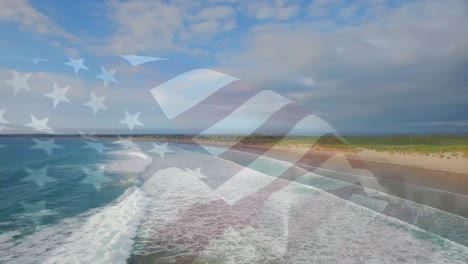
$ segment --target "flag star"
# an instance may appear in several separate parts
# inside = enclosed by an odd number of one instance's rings
[[[34,65],[36,65],[40,62],[47,62],[48,60],[41,58],[32,58],[31,61],[32,61]]]
[[[95,114],[101,109],[107,110],[107,108],[104,104],[104,100],[106,99],[106,96],[97,97],[94,93],[94,92],[91,91],[91,98],[89,102],[84,103],[84,105],[90,107],[93,111],[93,115],[97,115]]]
[[[55,139],[46,140],[42,140],[34,139],[32,140],[37,144],[33,146],[32,145],[31,149],[40,149],[44,151],[50,156],[52,153],[54,149],[63,149],[63,147],[59,145],[55,144]]]
[[[36,183],[41,188],[45,186],[47,182],[51,182],[58,181],[50,176],[49,177],[47,173],[48,167],[46,166],[38,170],[34,170],[26,168],[25,169],[28,174],[28,176],[22,179],[23,183],[25,181],[32,181]]]
[[[194,175],[196,177],[201,180],[206,179],[207,177],[207,176],[202,174],[201,171],[201,167],[195,169],[194,170],[187,168],[186,169],[187,172]]]
[[[26,126],[32,127],[34,129],[38,131],[49,133],[53,132],[53,130],[47,125],[49,118],[40,119],[40,120],[35,117],[35,116],[31,114],[31,123],[27,124]]]
[[[86,133],[80,130],[78,132],[81,138],[84,138],[88,140],[94,141],[98,140],[92,136],[94,136],[94,133]]]
[[[104,86],[107,87],[110,82],[112,82],[117,83],[118,81],[114,78],[115,70],[115,69],[110,70],[106,70],[105,68],[101,66],[101,74],[100,74],[95,77],[104,81]]]
[[[0,109],[0,124],[9,124],[9,123],[8,121],[4,119],[4,114],[6,110],[4,109]]]
[[[88,148],[93,149],[102,154],[104,151],[105,150],[109,148],[105,147],[103,143],[98,143],[86,141],[84,142],[86,145],[82,147],[84,148]]]
[[[167,146],[168,142],[160,144],[152,143],[153,147],[149,152],[156,153],[158,153],[162,159],[165,155],[167,153],[172,153],[173,151],[168,149]]]
[[[138,112],[134,114],[129,114],[125,109],[125,118],[119,121],[119,123],[126,124],[129,128],[132,131],[135,125],[139,125],[143,126],[143,124],[138,120],[140,113],[141,112]]]
[[[70,102],[68,98],[67,99],[66,94],[70,88],[70,87],[59,88],[57,84],[54,82],[53,92],[43,95],[52,99],[53,99],[53,107],[56,108],[59,103],[62,102]]]
[[[105,166],[101,166],[103,167],[96,169],[98,170],[92,170],[85,168],[83,168],[83,170],[86,175],[84,179],[80,181],[80,183],[87,184],[92,184],[96,190],[100,190],[102,186],[102,184],[113,181],[109,177],[105,176],[104,173]]]
[[[34,203],[24,202],[19,202],[27,213],[36,213],[42,211],[46,209],[46,203],[44,200],[40,200],[40,201]]]
[[[14,90],[14,95],[18,95],[16,94],[21,90],[25,90],[30,91],[31,89],[29,86],[28,81],[31,76],[30,72],[29,74],[20,75],[17,71],[13,71],[13,78],[6,81],[5,82],[10,85],[13,86]]]
[[[84,59],[74,59],[69,57],[69,62],[65,63],[66,65],[70,66],[74,69],[75,75],[77,75],[79,71],[79,70],[83,69],[84,70],[89,70],[84,64]]]
[[[24,202],[20,202],[20,203],[24,209],[26,214],[28,214],[28,215],[27,219],[33,221],[36,226],[40,226],[42,224],[42,220],[43,216],[49,211],[50,213],[51,211],[47,209],[46,205],[46,201],[42,200],[39,201],[34,203]]]

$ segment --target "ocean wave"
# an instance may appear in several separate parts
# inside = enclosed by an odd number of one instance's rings
[[[388,263],[411,261],[419,263],[465,263],[468,258],[468,248],[421,229],[358,204],[341,198],[314,187],[269,176],[246,167],[214,191],[201,179],[198,171],[189,171],[176,168],[168,168],[159,171],[147,180],[142,187],[151,201],[148,205],[136,238],[131,260],[135,262],[173,262],[179,259],[188,259],[198,263],[280,263],[366,262],[379,261]],[[269,198],[246,200],[242,199],[269,185],[273,180],[284,181],[286,187],[274,192]],[[211,164],[224,161],[212,160]]]
[[[115,158],[105,163],[105,168],[106,172],[113,173],[136,174],[142,173],[152,164],[153,160],[151,157],[146,154],[139,148],[134,149],[118,150],[108,153]]]
[[[10,234],[0,240],[0,248],[4,249],[0,253],[0,263],[63,263],[125,263],[131,252],[134,237],[145,208],[147,201],[143,192],[137,186],[128,189],[117,201],[104,207],[93,210],[83,215],[69,219],[65,219],[56,225],[44,228],[30,235],[18,240],[13,240],[13,236],[19,234]]]

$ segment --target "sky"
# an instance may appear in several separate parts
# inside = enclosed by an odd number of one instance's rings
[[[148,88],[162,83],[175,74],[199,68],[212,69],[253,84],[236,88],[238,98],[252,87],[270,90],[300,104],[343,134],[448,133],[468,133],[468,0],[320,0],[306,1],[276,0],[242,1],[238,0],[184,1],[180,0],[152,1],[118,1],[0,0],[0,133],[20,132],[46,118],[56,133],[83,130],[98,132],[128,130],[132,132],[164,133],[178,131],[168,120],[166,111],[148,92]],[[137,55],[165,58],[147,67],[134,67],[118,55]],[[21,76],[32,73],[28,81],[31,89],[15,92],[9,81],[14,77],[14,70]],[[226,131],[235,132],[243,124],[255,123],[262,113],[227,123]],[[55,102],[47,95],[54,91],[54,81],[59,89],[69,87],[67,100]],[[105,107],[95,111],[86,105],[92,98],[91,92],[98,98],[106,97]],[[114,70],[116,82],[106,84],[97,75]],[[75,74],[69,59],[83,59],[86,67]],[[272,105],[263,99],[264,105],[258,105],[259,112],[267,112]],[[220,98],[211,111],[224,107],[222,101],[230,98]],[[48,59],[34,64],[32,58]],[[220,77],[208,74],[210,79]]]

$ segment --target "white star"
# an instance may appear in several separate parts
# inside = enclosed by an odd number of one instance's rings
[[[55,139],[45,140],[41,140],[33,139],[33,141],[37,144],[33,146],[32,145],[31,149],[41,149],[46,152],[49,156],[51,155],[54,149],[63,149],[63,147],[59,145],[55,144]]]
[[[6,110],[4,109],[0,109],[0,123],[3,124],[9,124],[9,123],[8,121],[4,119],[4,114]]]
[[[74,59],[69,57],[69,62],[65,63],[66,65],[70,66],[74,69],[75,75],[77,75],[79,71],[79,70],[83,69],[84,70],[89,70],[84,64],[84,59]]]
[[[103,183],[111,182],[113,180],[108,177],[105,176],[104,173],[105,166],[101,166],[103,167],[96,169],[98,170],[92,170],[85,168],[83,168],[83,170],[86,175],[84,179],[80,181],[80,183],[87,184],[92,184],[96,190],[100,190]]]
[[[109,70],[109,71],[105,69],[105,68],[101,66],[101,74],[100,74],[95,77],[104,81],[104,86],[107,87],[110,82],[118,83],[116,82],[119,82],[114,78],[115,70],[116,69]]]
[[[34,65],[36,65],[40,62],[47,62],[48,60],[41,58],[32,58],[31,61],[32,61]]]
[[[49,215],[51,211],[46,208],[46,201],[42,200],[39,201],[34,203],[24,202],[20,202],[20,203],[24,209],[26,214],[28,214],[28,215],[27,219],[32,221],[34,222],[36,226],[38,226],[42,224],[42,218],[45,214],[49,212]]]
[[[16,94],[21,90],[25,90],[29,91],[31,90],[28,83],[28,80],[31,76],[31,74],[20,75],[17,71],[14,71],[13,74],[14,75],[12,79],[5,81],[8,84],[14,87],[14,95],[18,95]]]
[[[193,170],[192,169],[186,168],[186,171],[201,180],[206,179],[207,177],[207,176],[202,174],[201,171],[201,167],[200,167],[198,168],[197,168]]]
[[[20,203],[27,213],[31,214],[32,213],[36,213],[42,211],[46,209],[46,203],[44,200],[40,200],[40,201],[34,203],[24,202],[20,202]]]
[[[95,92],[91,91],[91,100],[83,104],[93,109],[93,115],[97,115],[95,114],[101,109],[107,110],[107,108],[103,103],[106,98],[106,96],[97,97],[94,93]]]
[[[53,99],[53,106],[55,109],[57,105],[61,102],[70,102],[69,100],[66,96],[66,94],[70,88],[70,87],[59,88],[57,84],[54,82],[53,92],[43,95],[52,99]]]
[[[32,122],[26,125],[27,126],[31,127],[34,129],[38,131],[49,133],[53,132],[53,130],[47,125],[48,121],[48,118],[40,119],[42,120],[37,119],[34,115],[30,114]]]
[[[103,143],[97,143],[86,141],[84,142],[86,145],[82,147],[84,148],[88,148],[93,149],[102,154],[104,151],[105,150],[109,148],[105,147]]]
[[[42,188],[43,187],[45,186],[47,182],[53,182],[58,180],[48,176],[47,173],[48,167],[46,166],[38,170],[34,170],[26,168],[25,169],[28,174],[28,176],[22,179],[23,183],[25,181],[32,181]]]
[[[149,152],[158,153],[162,159],[163,158],[166,153],[172,153],[173,151],[168,149],[167,146],[168,142],[160,144],[152,143],[153,147]]]
[[[119,121],[119,123],[126,124],[129,128],[132,131],[135,125],[139,125],[143,126],[143,124],[138,120],[140,113],[141,112],[138,112],[134,114],[129,114],[125,109],[125,118]]]
[[[78,132],[81,138],[84,138],[88,140],[94,141],[98,140],[92,136],[94,136],[94,133],[86,133],[80,130]]]

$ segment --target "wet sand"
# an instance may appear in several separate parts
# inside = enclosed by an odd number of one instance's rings
[[[361,184],[367,188],[372,189],[421,204],[426,205],[468,218],[468,174],[464,174],[412,166],[405,164],[397,164],[387,163],[383,160],[373,161],[368,155],[363,158],[357,153],[340,150],[314,150],[303,155],[295,149],[273,149],[258,145],[236,145],[230,149],[259,156],[264,155],[281,160],[295,162],[299,167],[316,174],[338,180],[356,184]],[[195,144],[189,140],[163,140],[176,143]],[[209,142],[205,145],[224,146],[223,142]],[[228,153],[223,154],[224,158],[230,159]]]

